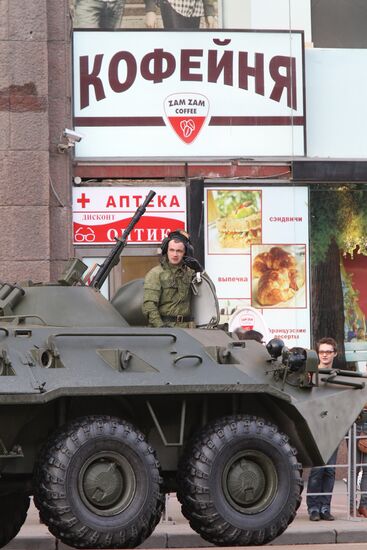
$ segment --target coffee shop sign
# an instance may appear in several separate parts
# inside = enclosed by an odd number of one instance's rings
[[[74,30],[74,126],[87,136],[75,146],[76,158],[177,158],[214,156],[303,155],[305,134],[303,55],[303,33],[299,31],[220,31],[175,33],[171,32],[103,32]]]
[[[106,99],[109,90],[117,94],[124,93],[132,87],[139,75],[143,80],[159,84],[175,75],[182,82],[199,82],[216,83],[221,79],[226,86],[236,86],[240,89],[248,90],[250,78],[255,80],[255,93],[264,96],[267,92],[269,99],[279,102],[284,92],[288,108],[297,109],[297,82],[296,57],[281,55],[275,55],[266,61],[265,53],[256,52],[252,55],[247,51],[237,51],[230,49],[231,39],[214,38],[212,42],[216,49],[210,48],[206,52],[202,49],[182,49],[177,58],[175,54],[162,48],[156,48],[138,60],[132,51],[122,50],[115,52],[112,56],[101,53],[90,55],[82,55],[79,59],[80,89],[80,110],[90,105],[90,93],[93,92],[97,102]],[[170,100],[170,106],[177,106],[176,114],[192,114],[190,107],[198,106],[195,99],[183,104]],[[266,93],[265,78],[266,73],[270,76],[271,85]],[[104,68],[103,73],[107,75],[108,86],[102,77],[102,67]],[[249,58],[253,58],[252,65]]]

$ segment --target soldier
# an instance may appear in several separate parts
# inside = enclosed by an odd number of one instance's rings
[[[192,257],[193,251],[188,234],[183,231],[173,231],[162,243],[161,250],[162,256],[159,265],[153,268],[147,273],[144,283],[143,314],[147,317],[149,326],[156,327],[171,327],[176,326],[186,328],[194,327],[191,315],[191,300],[192,296],[191,283],[195,272],[203,271],[202,267],[196,259]]]

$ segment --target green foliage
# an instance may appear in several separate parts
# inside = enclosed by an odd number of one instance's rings
[[[349,253],[352,257],[355,252],[367,255],[367,186],[358,186],[351,184],[343,184],[332,187],[319,185],[311,188],[310,194],[311,236],[312,249],[311,254],[311,260],[314,265],[324,261],[331,241],[335,240],[343,254]]]

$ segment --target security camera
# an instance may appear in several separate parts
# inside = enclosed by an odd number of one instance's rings
[[[66,128],[65,128],[63,132],[63,136],[71,143],[80,142],[84,136],[81,134],[73,130]]]
[[[62,133],[60,137],[60,142],[57,146],[57,150],[61,153],[63,153],[71,148],[75,147],[75,143],[80,142],[84,136],[84,135],[77,132],[73,130],[66,128],[65,128]]]

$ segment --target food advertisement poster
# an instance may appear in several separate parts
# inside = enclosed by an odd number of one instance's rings
[[[367,288],[365,283],[367,268],[367,256],[360,254],[356,254],[352,257],[349,253],[341,258],[341,275],[343,288],[344,302],[345,334],[345,338],[346,342],[358,342],[356,341],[366,342],[367,325],[366,321],[367,317]]]
[[[282,339],[288,347],[299,346],[310,347],[309,247],[308,187],[265,187],[254,185],[250,187],[205,187],[205,266],[216,287],[219,300],[222,322],[229,322],[232,329],[236,325],[246,329],[254,329],[271,338],[277,337]]]

